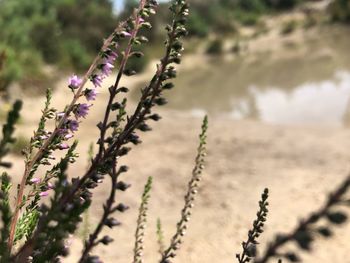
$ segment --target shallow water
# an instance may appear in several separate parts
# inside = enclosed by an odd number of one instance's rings
[[[344,125],[350,124],[350,54],[349,50],[350,38],[350,29],[333,27],[321,30],[317,37],[306,39],[302,46],[294,45],[285,48],[287,53],[292,54],[282,59],[271,59],[271,52],[256,54],[253,60],[243,56],[238,56],[230,61],[222,58],[212,58],[209,66],[196,70],[182,71],[175,83],[177,87],[169,95],[170,104],[166,107],[187,111],[193,114],[208,112],[214,115],[221,115],[236,119],[255,119],[271,123],[294,124],[311,124]],[[297,52],[302,48],[304,52]]]

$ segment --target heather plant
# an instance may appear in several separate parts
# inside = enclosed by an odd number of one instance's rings
[[[120,22],[110,36],[106,38],[100,51],[83,77],[73,74],[68,80],[68,88],[72,94],[71,102],[62,110],[55,109],[51,103],[54,98],[49,88],[46,94],[46,100],[38,126],[23,153],[25,165],[21,181],[17,188],[14,205],[10,202],[11,178],[6,171],[1,174],[1,197],[0,262],[31,262],[35,263],[60,262],[70,252],[65,242],[72,234],[76,234],[82,222],[83,217],[88,224],[88,210],[94,198],[92,189],[103,187],[106,180],[110,180],[110,188],[96,227],[92,228],[82,224],[84,243],[78,263],[102,262],[95,249],[101,245],[108,245],[114,241],[109,235],[102,236],[102,230],[106,227],[113,229],[121,224],[117,217],[118,213],[124,213],[129,209],[128,205],[116,202],[118,192],[127,190],[131,185],[121,179],[121,175],[128,172],[128,167],[121,163],[122,157],[128,154],[133,147],[141,143],[141,133],[151,131],[151,121],[160,121],[160,115],[154,112],[157,107],[168,103],[163,94],[174,87],[171,81],[177,74],[175,65],[180,63],[183,49],[182,38],[187,34],[186,23],[189,13],[189,7],[185,0],[173,0],[170,5],[171,21],[166,27],[165,51],[149,83],[141,91],[141,97],[133,110],[127,111],[128,102],[126,96],[129,88],[119,85],[123,76],[132,76],[136,73],[128,59],[144,57],[140,47],[148,42],[142,30],[149,30],[152,26],[149,19],[156,12],[158,4],[155,0],[140,0],[131,15],[124,22]],[[242,253],[236,255],[238,262],[266,262],[272,258],[277,260],[284,259],[295,262],[300,260],[297,252],[281,252],[282,247],[289,242],[296,242],[301,249],[308,250],[312,242],[318,234],[327,237],[332,235],[331,227],[345,222],[348,216],[337,207],[349,204],[346,194],[350,184],[349,178],[329,197],[326,205],[301,222],[299,226],[289,234],[278,235],[275,240],[268,244],[266,252],[257,258],[258,237],[262,234],[268,211],[268,189],[264,190],[260,200],[256,219],[248,233],[248,239],[242,243]],[[206,153],[208,118],[204,117],[195,162],[185,195],[184,203],[176,229],[168,244],[164,237],[161,220],[157,221],[157,235],[159,247],[159,262],[164,263],[172,262],[180,248],[186,234],[203,172]],[[102,120],[97,125],[99,132],[95,152],[91,146],[89,152],[89,166],[78,176],[70,179],[68,167],[74,165],[79,156],[77,150],[78,140],[73,141],[80,124],[88,115],[93,102],[98,98],[98,90],[102,89],[104,80],[113,73],[115,67],[117,72],[114,84],[108,88],[109,95]],[[142,194],[138,218],[136,224],[133,262],[143,262],[145,231],[148,215],[148,206],[151,199],[152,178],[149,178]],[[5,158],[15,141],[14,137],[15,125],[19,120],[22,103],[17,100],[8,115],[0,145],[0,166],[5,169],[11,165]],[[320,219],[326,219],[330,225],[318,226]],[[54,128],[50,131],[48,123],[54,123]]]
[[[16,262],[23,262],[29,259],[33,262],[52,262],[67,254],[67,249],[64,245],[64,240],[76,231],[82,215],[90,206],[92,195],[91,190],[101,184],[106,177],[110,177],[112,187],[99,223],[86,241],[79,262],[95,262],[99,259],[91,254],[93,248],[100,244],[108,244],[113,241],[109,236],[99,237],[104,226],[114,227],[120,224],[112,215],[117,211],[124,212],[128,207],[123,204],[115,204],[116,190],[125,191],[130,185],[118,179],[129,167],[119,164],[119,158],[127,154],[131,149],[128,145],[141,143],[140,137],[137,133],[152,130],[148,122],[160,120],[160,116],[152,111],[155,106],[167,104],[162,92],[174,87],[170,80],[176,76],[176,68],[171,64],[179,64],[181,60],[182,45],[181,38],[186,35],[185,23],[188,15],[188,6],[184,0],[173,1],[170,7],[173,21],[166,27],[167,33],[165,54],[158,65],[149,85],[142,90],[141,98],[132,115],[126,112],[127,99],[122,95],[128,92],[127,87],[120,87],[120,81],[123,76],[131,76],[137,73],[127,64],[131,57],[141,58],[144,54],[139,51],[139,46],[147,42],[147,38],[139,33],[142,28],[150,29],[151,25],[147,20],[156,11],[157,3],[153,0],[141,0],[131,16],[119,24],[112,34],[106,39],[100,52],[83,77],[72,75],[68,81],[68,87],[72,93],[72,100],[63,110],[59,111],[51,106],[52,96],[51,90],[47,90],[46,101],[38,127],[30,141],[29,146],[23,151],[25,159],[25,168],[21,182],[18,186],[15,205],[4,223],[6,233],[1,240],[7,243],[5,251],[1,255],[1,259],[5,262],[9,259]],[[97,125],[100,133],[97,152],[86,172],[69,182],[67,175],[68,165],[74,163],[78,156],[76,149],[78,142],[69,143],[79,127],[79,123],[86,117],[104,79],[112,73],[117,61],[119,66],[115,82],[109,89],[109,96],[103,120]],[[9,115],[9,123],[4,126],[3,153],[7,152],[6,145],[13,142],[12,134],[19,107],[17,103],[14,109]],[[9,183],[5,175],[3,195],[8,196]],[[56,151],[67,151],[63,158],[57,161],[55,155]],[[51,193],[52,197],[49,203],[40,204],[42,199]],[[55,129],[50,131],[46,128],[48,121],[55,122]],[[196,185],[191,185],[191,193],[189,198],[193,198]],[[38,167],[47,171],[43,175],[39,176]],[[12,248],[17,244],[22,244],[16,251]],[[122,97],[120,101],[116,100],[117,95]],[[140,227],[144,218],[140,216]],[[181,221],[181,226],[186,224]]]

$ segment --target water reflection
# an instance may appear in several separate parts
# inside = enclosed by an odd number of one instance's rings
[[[210,65],[197,70],[193,70],[181,73],[175,83],[177,88],[172,91],[168,107],[189,111],[193,110],[197,112],[204,110],[214,114],[226,115],[235,119],[250,118],[273,123],[304,124],[329,124],[333,125],[350,124],[350,107],[349,103],[350,91],[350,53],[348,49],[350,41],[350,30],[343,28],[332,28],[321,31],[317,38],[308,39],[303,46],[287,51],[293,56],[284,56],[280,59],[271,59],[271,53],[267,52],[253,55],[255,59],[235,58],[231,63],[219,58],[211,60]],[[296,50],[301,48],[303,52]]]
[[[335,79],[316,83],[308,83],[298,86],[292,91],[288,93],[278,88],[273,88],[262,91],[255,86],[249,87],[249,98],[236,102],[232,102],[232,111],[226,114],[236,119],[249,118],[256,118],[266,122],[275,123],[284,123],[288,124],[292,123],[303,124],[323,124],[338,125],[342,123],[350,125],[349,93],[350,95],[350,73],[344,72],[337,72]]]

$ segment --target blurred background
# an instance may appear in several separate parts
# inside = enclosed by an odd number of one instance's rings
[[[192,11],[189,23],[190,34],[187,39],[186,52],[192,55],[196,54],[197,63],[191,63],[195,70],[190,68],[183,73],[178,81],[180,87],[174,94],[169,107],[190,111],[208,111],[216,114],[229,116],[234,119],[256,119],[277,123],[324,123],[346,125],[348,119],[347,108],[347,88],[349,64],[347,48],[349,33],[347,24],[350,19],[349,2],[345,0],[312,1],[292,0],[229,0],[199,1],[191,0]],[[111,32],[119,19],[126,17],[138,1],[106,0],[62,0],[56,1],[38,0],[32,3],[15,0],[10,1],[2,0],[0,14],[0,49],[3,66],[0,76],[0,92],[2,99],[8,99],[19,90],[28,94],[42,94],[48,86],[52,86],[61,76],[73,71],[82,72],[86,69],[101,45],[101,40]],[[148,56],[133,65],[139,72],[144,71],[149,62],[161,56],[164,24],[168,21],[167,2],[162,0],[157,16],[153,18],[154,30],[148,34],[152,44],[144,48]],[[215,82],[225,79],[215,91],[217,96],[213,101],[211,96]],[[203,59],[207,63],[199,63]],[[190,85],[191,89],[185,88]]]
[[[174,231],[187,181],[190,175],[201,119],[207,113],[210,119],[208,166],[190,231],[176,262],[225,262],[233,262],[255,214],[258,199],[264,187],[271,188],[271,213],[266,235],[261,238],[263,244],[278,232],[291,230],[299,219],[321,205],[326,195],[348,174],[350,157],[350,56],[350,0],[189,0],[191,8],[183,62],[180,67],[175,89],[167,93],[168,105],[158,110],[165,119],[153,126],[154,131],[144,136],[144,144],[132,151],[125,162],[132,167],[127,179],[134,187],[119,197],[133,208],[119,219],[125,224],[114,232],[117,249],[99,248],[107,262],[128,262],[132,249],[132,234],[135,225],[137,208],[143,185],[147,176],[155,176],[155,183],[151,211],[148,249],[144,257],[150,260],[156,259],[155,221],[160,215],[165,227],[165,235],[168,239]],[[55,105],[61,109],[67,104],[71,95],[67,87],[67,77],[73,73],[81,74],[86,70],[102,44],[102,39],[110,34],[117,23],[128,15],[137,4],[135,0],[37,0],[33,1],[15,0],[0,0],[0,123],[3,123],[12,101],[17,98],[24,99],[24,110],[17,134],[18,139],[10,159],[16,164],[11,172],[18,179],[24,166],[20,152],[26,144],[35,127],[44,101],[43,96],[47,88],[53,88]],[[142,48],[146,56],[140,60],[130,60],[129,65],[139,73],[136,77],[124,79],[123,84],[130,88],[129,107],[133,108],[140,95],[140,91],[154,71],[156,62],[163,54],[164,28],[169,18],[167,1],[161,1],[156,16],[152,17],[153,30],[145,33],[151,42]],[[344,262],[350,247],[350,228],[348,224],[337,230],[331,240],[322,239],[316,243],[311,254],[303,253],[303,262]],[[95,126],[103,112],[108,92],[104,88],[79,134],[81,157],[78,165],[73,168],[72,174],[79,174],[87,165],[86,151],[98,134]],[[105,188],[96,192],[97,198],[88,221],[92,228],[97,221],[105,194]],[[70,262],[74,262],[81,245],[81,236],[77,235],[74,240]],[[114,82],[112,78],[107,80],[106,87]]]

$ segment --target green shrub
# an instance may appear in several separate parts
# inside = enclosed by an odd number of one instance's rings
[[[209,44],[207,48],[206,53],[212,55],[217,55],[222,53],[223,51],[223,40],[218,38],[213,40],[209,43]]]
[[[290,21],[285,22],[282,24],[281,33],[282,35],[286,35],[290,34],[296,30],[298,23],[297,25],[297,21],[293,20],[288,20]]]
[[[47,78],[42,70],[45,63],[55,64],[64,67],[73,68],[78,71],[86,67],[90,63],[91,55],[96,53],[100,48],[103,37],[112,32],[114,27],[116,18],[113,12],[111,0],[60,0],[54,1],[40,0],[32,1],[13,0],[9,1],[0,1],[0,37],[1,41],[0,48],[0,54],[4,51],[7,57],[3,71],[0,74],[0,90],[2,96],[12,82],[17,81],[25,84],[28,89],[27,81],[31,80],[29,87],[39,85],[43,82],[40,79]]]
[[[232,10],[219,5],[212,5],[210,6],[209,7],[209,13],[208,17],[211,30],[217,34],[221,35],[228,34],[234,34],[238,32],[237,28],[237,24],[232,14]]]
[[[263,1],[266,5],[267,6],[271,8],[278,9],[276,10],[283,9],[289,9],[295,7],[299,2],[300,4],[301,0],[263,0]]]
[[[5,94],[9,86],[13,81],[23,82],[27,88],[34,86],[38,84],[35,80],[44,80],[46,77],[42,70],[43,66],[43,62],[40,53],[30,50],[17,50],[9,46],[0,46],[0,50],[5,51],[6,57],[3,69],[0,73],[0,92]]]
[[[15,154],[16,155],[22,155],[22,151],[29,145],[29,142],[26,137],[25,137],[21,135],[19,137],[18,135],[15,142],[11,147],[11,153]]]
[[[248,26],[254,26],[258,24],[261,15],[259,13],[247,12],[240,11],[236,11],[234,16],[237,20],[238,21],[243,25]]]
[[[330,14],[333,21],[346,22],[350,22],[350,2],[347,0],[335,0],[330,4],[329,9]]]
[[[63,65],[70,67],[68,66],[70,66],[79,71],[83,70],[84,69],[89,65],[91,61],[91,57],[84,46],[83,46],[79,40],[75,39],[69,39],[71,40],[66,40],[62,47],[64,56],[61,58]]]
[[[145,70],[150,61],[150,57],[149,56],[147,51],[147,53],[145,52],[141,49],[134,49],[138,52],[142,52],[143,54],[143,56],[142,57],[138,57],[134,56],[129,59],[127,64],[127,68],[135,71],[138,73],[139,73]]]
[[[316,25],[317,24],[317,20],[315,16],[311,14],[308,14],[306,17],[305,22],[304,20],[303,27],[306,29],[308,29]]]
[[[193,10],[191,15],[188,20],[188,31],[190,35],[200,37],[205,37],[209,34],[210,28],[208,22],[207,22],[205,17],[195,10]]]
[[[238,7],[243,10],[250,13],[254,12],[255,13],[261,13],[265,11],[266,7],[263,2],[264,1],[258,0],[239,0],[238,3]]]

